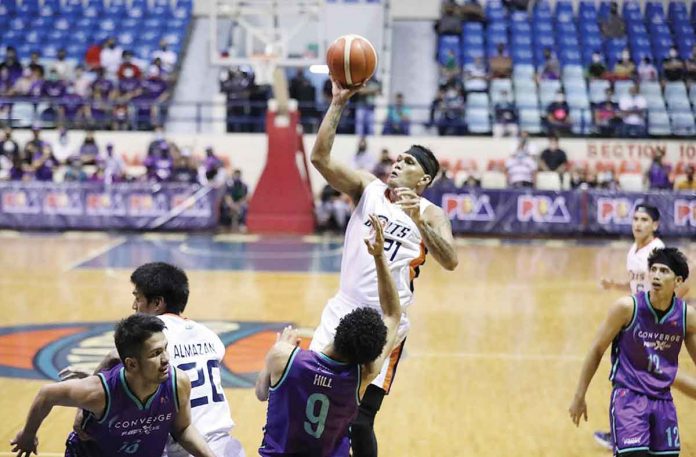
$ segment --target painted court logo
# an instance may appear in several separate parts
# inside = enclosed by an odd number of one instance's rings
[[[95,367],[113,347],[113,322],[86,322],[84,323],[69,323],[0,327],[0,376],[4,377],[59,380],[58,372],[70,364],[75,368],[92,372]],[[265,354],[276,340],[276,333],[282,330],[289,323],[244,322],[222,321],[201,321],[209,328],[217,333],[225,346],[225,355],[220,366],[222,385],[226,387],[253,387],[258,373],[262,369]],[[303,348],[308,344],[309,338],[303,338]],[[311,332],[301,332],[302,336],[311,336]]]
[[[455,219],[467,221],[491,221],[495,220],[495,212],[492,207],[490,201],[489,196],[484,194],[480,195],[468,194],[444,194],[442,198],[442,206],[450,219]]]

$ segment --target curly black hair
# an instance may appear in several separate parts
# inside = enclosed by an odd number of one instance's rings
[[[183,312],[187,304],[189,292],[188,278],[183,270],[173,265],[162,262],[153,262],[144,264],[137,268],[131,275],[130,280],[149,302],[157,297],[162,297],[166,306],[167,312],[178,314]]]
[[[355,310],[344,316],[340,321],[336,329],[336,334],[334,340],[334,347],[338,353],[350,363],[365,364],[374,361],[381,353],[386,343],[387,329],[379,313],[374,309],[363,307]]]
[[[125,359],[129,357],[138,359],[141,355],[143,343],[151,337],[155,333],[162,332],[165,327],[164,321],[156,317],[142,313],[135,313],[122,320],[116,325],[114,339],[116,348],[122,363],[125,363]]]
[[[666,247],[664,248],[656,249],[652,251],[648,258],[648,265],[650,269],[656,263],[667,265],[677,276],[681,276],[683,281],[689,277],[689,270],[688,261],[685,255],[675,247]]]

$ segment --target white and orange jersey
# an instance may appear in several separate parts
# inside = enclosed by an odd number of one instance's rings
[[[372,230],[369,215],[376,214],[382,221],[384,226],[385,250],[386,257],[399,294],[402,310],[406,311],[413,299],[413,280],[419,275],[419,267],[425,262],[426,250],[419,230],[411,218],[400,208],[386,197],[388,186],[379,180],[374,180],[367,186],[351,217],[346,230],[340,276],[339,294],[348,301],[362,306],[366,305],[380,309],[377,284],[377,277],[374,259],[367,250],[363,240],[371,235]],[[432,203],[421,197],[420,202],[421,214]]]
[[[631,293],[634,295],[640,292],[649,290],[651,286],[649,276],[648,258],[654,249],[662,248],[666,247],[660,239],[656,237],[650,243],[638,250],[635,241],[627,254],[627,259],[626,266],[629,274],[629,278]]]
[[[206,326],[189,319],[173,314],[164,314],[158,316],[166,326],[164,333],[168,342],[168,351],[170,358],[170,364],[186,372],[191,382],[191,421],[207,441],[216,435],[228,435],[234,425],[230,413],[230,409],[221,384],[221,371],[220,367],[225,353],[225,347],[218,335]]]

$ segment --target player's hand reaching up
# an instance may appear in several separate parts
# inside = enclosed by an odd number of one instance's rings
[[[421,197],[412,190],[404,187],[401,187],[394,189],[398,200],[394,203],[398,206],[417,224],[421,222],[422,216],[420,210],[420,199]]]
[[[10,443],[13,447],[12,452],[17,452],[16,457],[28,457],[33,453],[38,455],[37,449],[38,445],[38,438],[34,435],[25,434],[24,431],[20,431],[16,436]]]
[[[277,341],[286,343],[292,346],[299,346],[302,340],[299,338],[297,329],[296,329],[291,326],[286,326],[281,333],[277,334]]]
[[[365,84],[348,87],[342,85],[337,81],[330,75],[332,83],[332,101],[334,104],[343,105],[347,103],[350,98],[364,86]]]
[[[583,416],[586,423],[588,419],[587,412],[587,407],[586,402],[584,397],[579,398],[575,396],[569,408],[569,411],[571,419],[576,426],[578,426],[581,418]]]
[[[374,213],[369,216],[374,235],[374,240],[372,237],[364,239],[364,241],[367,247],[369,254],[374,257],[378,257],[383,255],[384,251],[384,241],[383,226],[381,221]]]

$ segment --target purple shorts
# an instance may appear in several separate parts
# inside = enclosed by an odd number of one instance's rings
[[[101,454],[94,441],[82,441],[75,432],[70,432],[65,444],[66,444],[65,457],[97,457]]]
[[[614,455],[617,456],[630,451],[647,451],[654,453],[679,455],[680,449],[680,441],[676,410],[672,400],[665,400],[653,399],[625,388],[615,387],[612,393],[610,405],[610,422],[614,444]]]

